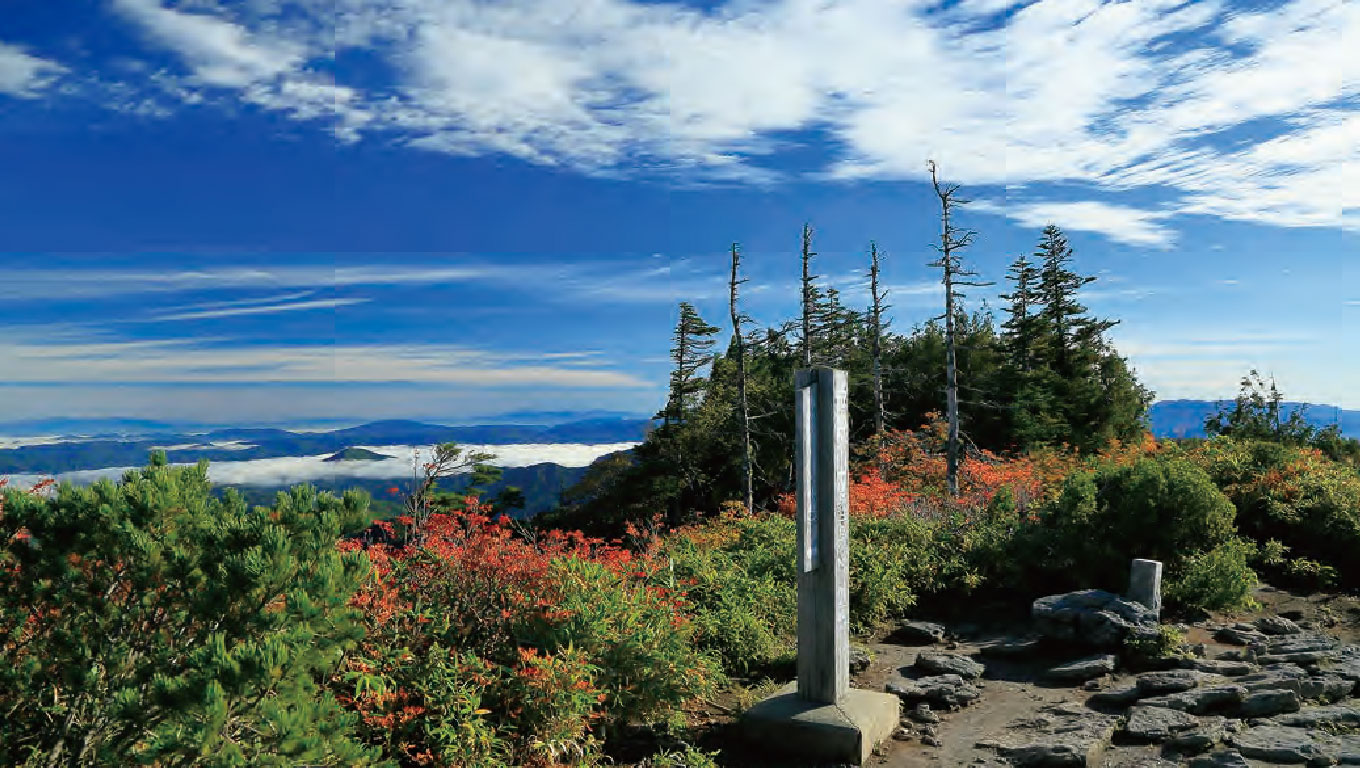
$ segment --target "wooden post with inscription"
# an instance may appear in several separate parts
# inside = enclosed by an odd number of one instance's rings
[[[846,372],[822,367],[796,372],[796,447],[798,579],[798,641],[797,674],[799,694],[808,701],[829,704],[841,702],[849,688],[849,526],[849,451],[848,378]]]

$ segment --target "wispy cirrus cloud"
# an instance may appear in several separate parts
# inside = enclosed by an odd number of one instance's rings
[[[75,384],[96,381],[106,384],[229,384],[288,383],[435,384],[466,387],[507,387],[551,385],[560,388],[645,388],[653,385],[626,372],[611,368],[591,352],[499,353],[451,345],[384,344],[244,345],[223,341],[178,339],[126,341],[94,340],[83,342],[71,340],[55,343],[6,342],[0,345],[0,365],[6,372],[6,384],[43,383]]]
[[[477,257],[453,256],[464,264],[371,263],[259,266],[220,265],[190,269],[153,271],[142,268],[77,267],[21,268],[7,271],[8,280],[0,283],[0,298],[16,300],[89,299],[178,293],[298,290],[292,292],[173,308],[151,319],[193,319],[339,307],[368,302],[370,298],[302,299],[326,288],[421,286],[486,283],[505,289],[537,294],[554,301],[604,301],[627,304],[700,300],[725,295],[724,275],[686,259],[671,260],[658,256],[655,264],[623,265],[616,261],[532,261],[494,263]],[[257,308],[263,305],[276,305],[272,310]]]
[[[324,299],[227,307],[161,314],[148,319],[148,321],[177,321],[207,319],[329,309],[333,309],[366,303],[372,299],[360,297]]]

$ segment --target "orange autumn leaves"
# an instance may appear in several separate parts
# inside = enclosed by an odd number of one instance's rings
[[[583,755],[598,747],[598,724],[629,711],[661,711],[703,691],[710,683],[692,673],[703,666],[685,655],[694,653],[684,592],[668,586],[654,540],[636,530],[634,550],[575,532],[516,532],[507,518],[491,519],[488,507],[471,498],[461,509],[434,513],[417,527],[405,520],[375,523],[366,541],[346,541],[341,548],[366,550],[373,567],[371,580],[352,601],[366,613],[367,633],[360,653],[351,658],[339,700],[360,714],[367,739],[417,765],[552,764],[564,755]]]
[[[878,519],[908,512],[928,518],[943,518],[957,512],[967,516],[988,506],[1002,489],[1008,490],[1018,510],[1030,510],[1051,497],[1070,473],[1093,461],[1125,463],[1160,450],[1157,441],[1149,434],[1137,443],[1125,445],[1116,442],[1097,456],[1084,459],[1066,448],[1040,448],[1018,456],[1003,456],[968,446],[960,464],[958,497],[951,498],[946,491],[946,458],[939,435],[929,425],[919,431],[901,430],[889,431],[868,440],[856,450],[849,493],[850,513],[855,518]],[[778,498],[778,511],[792,516],[796,501],[791,493]]]

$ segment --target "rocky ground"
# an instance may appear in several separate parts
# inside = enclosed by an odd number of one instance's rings
[[[903,701],[901,726],[894,739],[883,746],[870,765],[892,768],[915,766],[1023,766],[1192,767],[1303,765],[1360,765],[1360,599],[1335,595],[1299,595],[1264,587],[1256,595],[1263,609],[1250,615],[1215,615],[1184,625],[1186,658],[1166,662],[1144,672],[1125,669],[1113,651],[1126,634],[1146,633],[1151,622],[1139,606],[1103,593],[1078,593],[1036,609],[1036,619],[958,616],[938,623],[910,622],[882,641],[864,646],[870,660],[852,676],[856,687],[895,692]],[[758,767],[799,765],[738,744],[738,729],[718,725],[724,765]]]

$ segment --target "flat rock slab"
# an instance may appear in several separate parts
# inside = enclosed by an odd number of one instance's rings
[[[1006,639],[992,642],[979,647],[979,652],[982,656],[994,658],[1020,658],[1032,655],[1038,651],[1041,645],[1041,640],[1034,638],[1024,639]]]
[[[1223,740],[1226,730],[1226,719],[1219,716],[1201,716],[1196,726],[1190,729],[1173,733],[1165,743],[1169,747],[1177,752],[1189,754],[1197,754],[1211,749]]]
[[[953,674],[942,675],[912,679],[898,677],[889,679],[885,685],[886,692],[894,695],[910,705],[923,701],[943,708],[952,709],[967,706],[981,697],[981,690],[964,680],[961,676]]]
[[[1300,708],[1299,696],[1295,691],[1287,689],[1252,691],[1243,700],[1240,706],[1240,713],[1243,718],[1266,717],[1286,713],[1297,712]]]
[[[944,641],[947,634],[946,628],[942,625],[937,623],[920,621],[902,621],[895,637],[908,644],[927,645]]]
[[[1331,702],[1339,701],[1352,694],[1355,688],[1354,682],[1338,675],[1329,673],[1322,673],[1299,679],[1299,688],[1298,692],[1301,698],[1308,700]]]
[[[1133,684],[1100,690],[1094,693],[1087,699],[1088,703],[1094,706],[1104,706],[1118,708],[1126,707],[1137,701],[1141,696],[1139,689]]]
[[[1196,758],[1189,763],[1190,768],[1250,768],[1250,764],[1243,755],[1235,750],[1225,750]]]
[[[753,745],[805,761],[860,765],[865,764],[878,744],[890,737],[898,724],[900,705],[896,697],[887,694],[851,688],[844,700],[836,704],[820,704],[806,701],[799,696],[794,682],[747,710],[740,721],[743,737]]]
[[[1176,693],[1192,689],[1200,685],[1200,676],[1193,671],[1187,670],[1174,670],[1143,673],[1136,677],[1136,686],[1143,695],[1152,696],[1170,693]]]
[[[1313,729],[1331,727],[1360,727],[1360,706],[1339,704],[1330,706],[1306,708],[1294,713],[1279,715],[1271,719],[1278,725]]]
[[[932,674],[955,674],[967,680],[977,679],[983,675],[985,667],[981,664],[963,655],[934,652],[924,652],[917,656],[915,666],[925,672]]]
[[[1117,667],[1117,658],[1111,654],[1102,654],[1083,658],[1050,668],[1045,674],[1049,679],[1059,682],[1079,683],[1098,678],[1115,671]]]
[[[1143,699],[1140,703],[1145,705],[1165,707],[1195,714],[1203,714],[1215,711],[1236,711],[1248,694],[1247,688],[1239,685],[1204,687],[1165,696]]]
[[[1315,730],[1274,725],[1266,725],[1252,728],[1230,737],[1231,745],[1247,758],[1281,764],[1360,764],[1360,735],[1351,734],[1338,736]]]
[[[1238,676],[1250,674],[1258,670],[1257,666],[1249,662],[1244,661],[1220,659],[1201,659],[1197,658],[1185,661],[1185,666],[1196,671],[1226,676]]]
[[[1150,706],[1134,706],[1129,712],[1128,719],[1123,731],[1131,738],[1146,742],[1161,743],[1166,741],[1176,734],[1196,728],[1199,724],[1198,717],[1176,710]]]
[[[1237,627],[1222,627],[1215,632],[1214,637],[1219,642],[1242,646],[1248,646],[1254,643],[1263,642],[1268,636],[1254,629],[1244,629]]]
[[[1115,717],[1099,714],[1072,702],[1044,707],[1038,710],[1035,717],[1015,721],[1007,726],[1006,733],[997,739],[978,743],[979,747],[994,749],[998,755],[1019,767],[1068,767],[1081,768],[1098,766],[1114,734],[1118,721]]]
[[[1258,631],[1268,635],[1286,635],[1297,634],[1302,631],[1298,625],[1289,619],[1278,616],[1264,616],[1256,620],[1255,626]]]

